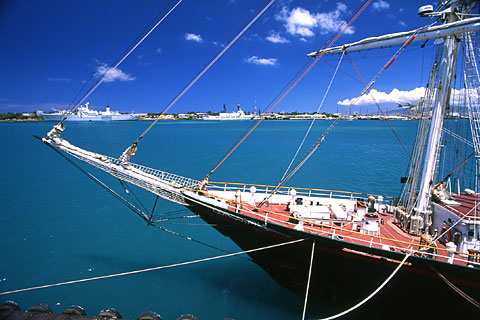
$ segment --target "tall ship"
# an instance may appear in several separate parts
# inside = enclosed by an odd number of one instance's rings
[[[426,6],[419,8],[419,15],[434,19],[435,23],[410,31],[373,37],[335,47],[330,45],[309,55],[314,63],[327,54],[345,55],[352,51],[394,46],[399,48],[364,88],[358,97],[367,94],[378,79],[396,59],[400,59],[406,47],[415,41],[434,41],[435,56],[424,95],[417,107],[419,118],[415,141],[401,194],[395,198],[376,194],[373,189],[369,195],[352,191],[336,191],[323,188],[306,188],[289,186],[288,182],[323,144],[341,119],[334,120],[328,128],[303,155],[292,161],[286,173],[275,186],[256,183],[218,182],[212,180],[216,171],[268,114],[264,114],[238,141],[208,174],[196,180],[134,163],[132,159],[149,127],[117,158],[74,146],[60,136],[65,129],[63,122],[58,123],[42,140],[49,147],[100,169],[122,181],[149,191],[160,198],[174,202],[191,210],[219,232],[231,239],[278,283],[299,294],[320,296],[339,316],[361,307],[385,310],[385,317],[443,318],[454,317],[474,320],[480,313],[480,196],[479,192],[480,154],[480,92],[478,31],[480,27],[480,18],[471,12],[478,9],[478,1],[452,0],[441,1],[437,8]],[[462,100],[455,100],[468,113],[468,121],[461,120],[464,126],[448,124],[455,78],[463,92]],[[121,198],[131,210],[148,224],[162,228],[162,220]],[[462,149],[446,149],[447,139]],[[340,32],[344,32],[353,21],[349,21]],[[361,11],[372,1],[365,1]],[[367,304],[372,298],[376,303]],[[399,181],[384,181],[391,184]]]
[[[108,105],[104,111],[100,111],[89,109],[89,105],[88,101],[85,105],[81,105],[74,111],[60,111],[48,113],[41,111],[37,111],[37,115],[43,118],[44,121],[59,122],[64,118],[66,119],[62,121],[73,121],[77,122],[86,121],[134,121],[139,119],[139,116],[131,114],[121,113],[118,111],[112,111]]]

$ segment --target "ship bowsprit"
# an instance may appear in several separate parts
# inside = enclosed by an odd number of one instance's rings
[[[82,149],[71,144],[67,141],[59,137],[59,133],[57,136],[51,135],[47,138],[43,138],[44,143],[61,150],[80,160],[100,169],[121,180],[132,184],[151,192],[164,199],[183,205],[187,205],[182,192],[182,188],[192,187],[199,185],[199,181],[170,173],[129,162],[127,163],[115,158]]]

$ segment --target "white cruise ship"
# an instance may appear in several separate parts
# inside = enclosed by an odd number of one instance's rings
[[[48,113],[41,111],[37,111],[37,115],[41,117],[46,121],[53,121],[57,122],[67,115],[65,121],[129,121],[138,120],[139,116],[131,114],[123,114],[118,111],[112,111],[108,105],[105,111],[101,111],[93,110],[89,109],[89,103],[87,102],[85,106],[81,106],[76,110],[72,112],[66,111],[60,111]]]

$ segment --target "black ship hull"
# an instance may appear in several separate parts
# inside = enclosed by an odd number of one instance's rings
[[[313,300],[319,299],[331,309],[340,312],[362,301],[383,283],[405,257],[405,253],[381,250],[344,241],[335,237],[314,236],[274,224],[265,225],[263,221],[239,215],[232,211],[215,207],[187,198],[188,208],[214,227],[219,232],[233,241],[243,250],[249,250],[300,239],[306,239],[297,243],[249,253],[253,261],[258,265],[280,285],[300,295],[305,296],[313,242],[315,246],[309,294]],[[432,316],[437,315],[444,317],[448,315],[480,315],[480,309],[463,297],[444,281],[439,274],[443,276],[465,294],[478,301],[480,297],[480,270],[476,268],[463,267],[412,255],[388,284],[363,307],[361,311],[369,314],[402,308],[412,311],[415,318],[420,315]]]

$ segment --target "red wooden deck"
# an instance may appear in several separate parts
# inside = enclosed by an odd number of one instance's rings
[[[443,244],[438,241],[429,243],[425,238],[411,235],[399,228],[393,221],[393,215],[388,213],[377,213],[381,219],[379,235],[370,235],[359,231],[359,227],[363,222],[353,222],[327,221],[303,220],[303,231],[334,239],[376,248],[385,249],[407,253],[413,250],[415,255],[424,257],[431,256],[440,261],[447,261],[448,252]],[[298,223],[300,219],[293,218],[287,210],[287,204],[270,204],[262,206],[258,211],[254,211],[254,207],[246,202],[242,202],[240,207],[236,202],[227,202],[228,209],[249,217],[264,221],[268,224],[274,224],[298,230]],[[453,263],[463,265],[467,265],[468,261],[467,257],[463,257],[456,253]],[[356,229],[352,231],[352,227],[356,224]]]

